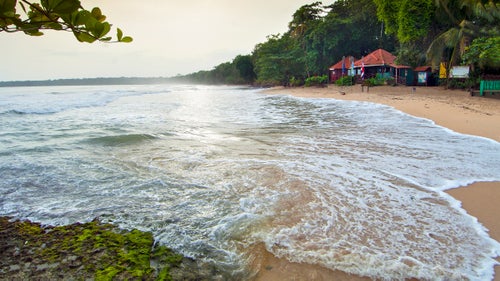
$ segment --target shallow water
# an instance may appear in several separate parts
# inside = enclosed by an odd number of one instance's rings
[[[96,217],[116,223],[123,227],[152,231],[157,240],[187,255],[215,263],[226,270],[228,278],[246,277],[245,250],[262,242],[276,256],[376,278],[470,279],[479,280],[492,279],[494,257],[500,254],[500,244],[489,238],[475,218],[468,216],[444,190],[477,181],[500,180],[500,170],[483,168],[497,166],[500,158],[500,143],[491,140],[454,133],[427,120],[412,117],[385,106],[368,103],[262,95],[252,88],[155,85],[138,86],[0,88],[0,214],[30,219],[49,224],[61,224],[90,220]]]

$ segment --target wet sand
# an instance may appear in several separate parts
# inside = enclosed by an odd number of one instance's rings
[[[286,94],[300,97],[315,98],[332,98],[342,100],[348,100],[365,101],[388,105],[411,115],[432,120],[438,125],[445,127],[457,132],[484,137],[500,142],[500,99],[479,97],[471,97],[469,93],[461,90],[446,90],[440,87],[425,87],[385,86],[373,87],[362,92],[361,86],[341,87],[331,85],[326,88],[288,88],[278,87],[265,90],[264,94]],[[334,271],[319,266],[293,263],[275,257],[264,249],[262,245],[252,250],[255,255],[254,267],[259,269],[256,280],[370,280],[370,279]],[[446,191],[462,203],[462,207],[471,215],[477,218],[480,223],[486,228],[493,239],[500,241],[500,203],[500,182],[482,182]],[[500,266],[495,266],[495,281],[500,281]],[[488,169],[498,169],[498,167],[484,167]]]

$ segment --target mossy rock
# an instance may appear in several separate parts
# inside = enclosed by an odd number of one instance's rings
[[[124,231],[110,224],[104,224],[96,220],[91,222],[81,224],[77,223],[65,226],[51,227],[28,221],[12,221],[6,217],[0,217],[0,238],[2,242],[0,264],[0,274],[8,279],[69,279],[84,280],[88,279],[99,280],[171,280],[170,272],[172,268],[178,267],[183,260],[182,256],[163,246],[154,246],[154,240],[151,233],[137,230]]]

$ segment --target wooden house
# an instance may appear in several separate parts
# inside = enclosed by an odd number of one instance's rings
[[[353,62],[354,64],[356,60],[353,56],[346,56],[338,62],[330,67],[329,70],[329,76],[330,82],[333,82],[339,79],[344,76],[351,75],[349,76],[354,76],[355,74],[353,73],[354,69],[352,69]]]
[[[413,81],[412,71],[410,66],[400,65],[395,64],[396,56],[383,49],[378,49],[359,60],[354,63],[356,71],[361,77],[362,71],[360,70],[364,69],[363,79],[366,79],[378,76],[382,78],[388,78],[392,77],[400,84],[411,85]]]

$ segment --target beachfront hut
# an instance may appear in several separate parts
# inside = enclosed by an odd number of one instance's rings
[[[382,49],[378,49],[365,56],[361,59],[355,62],[355,67],[361,68],[362,64],[364,64],[364,78],[371,78],[376,76],[377,74],[383,77],[390,77],[390,65],[394,64],[396,57],[387,51]]]
[[[338,62],[333,65],[329,68],[329,72],[330,82],[333,82],[339,79],[344,76],[351,75],[351,76],[355,75],[353,74],[351,69],[353,63],[357,60],[352,56],[346,56]]]
[[[364,64],[364,79],[371,78],[377,76],[384,78],[394,78],[398,83],[407,85],[411,85],[413,81],[412,71],[410,66],[400,65],[395,64],[396,56],[383,49],[378,49],[365,56],[361,60],[355,61],[354,66],[356,69],[360,69],[361,69]],[[358,73],[362,72],[359,70]]]

